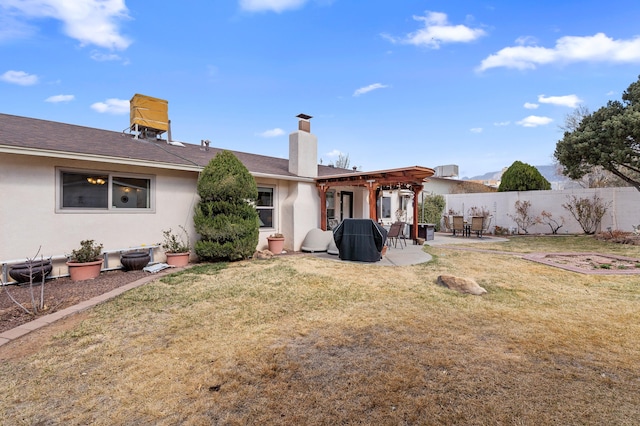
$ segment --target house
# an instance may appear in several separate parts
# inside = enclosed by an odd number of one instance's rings
[[[220,150],[203,141],[198,145],[171,141],[170,131],[166,139],[161,139],[162,132],[131,122],[130,131],[117,132],[4,114],[0,114],[0,191],[3,196],[0,205],[0,261],[33,257],[38,251],[45,256],[68,254],[83,240],[92,239],[103,244],[105,249],[114,250],[160,243],[163,230],[183,226],[188,230],[192,243],[196,238],[192,218],[197,199],[196,187],[199,173]],[[421,167],[374,172],[362,172],[319,165],[317,159],[317,139],[310,131],[310,117],[302,114],[298,118],[298,129],[289,135],[289,159],[232,151],[256,179],[259,192],[257,208],[261,222],[258,249],[266,247],[269,234],[280,232],[286,237],[285,250],[299,250],[307,231],[314,228],[330,228],[332,223],[347,217],[377,218],[377,197],[382,187],[392,182],[416,183],[433,174],[433,170]]]

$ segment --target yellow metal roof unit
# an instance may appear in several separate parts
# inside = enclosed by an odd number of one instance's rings
[[[168,102],[165,100],[144,95],[136,94],[130,99],[130,129],[138,133],[141,138],[157,138],[163,133],[170,130],[170,125],[168,115]]]

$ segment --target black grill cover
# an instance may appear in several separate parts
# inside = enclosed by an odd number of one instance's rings
[[[344,219],[333,232],[334,240],[339,251],[339,258],[345,260],[371,262],[376,262],[381,260],[381,252],[387,237],[387,231],[381,226],[371,219]]]

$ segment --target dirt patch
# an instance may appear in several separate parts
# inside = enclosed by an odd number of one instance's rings
[[[0,333],[11,329],[31,321],[39,317],[53,313],[100,295],[149,275],[149,273],[142,271],[110,271],[101,273],[99,277],[92,280],[80,281],[72,281],[67,277],[46,281],[44,290],[45,306],[44,310],[35,316],[28,314],[17,306],[7,295],[7,291],[17,300],[31,310],[31,292],[28,285],[12,285],[0,289]],[[40,294],[40,286],[34,286],[35,297],[39,300]]]
[[[640,259],[607,254],[591,253],[537,253],[524,255],[523,258],[529,260],[575,272],[587,274],[606,275],[621,275],[640,274]]]

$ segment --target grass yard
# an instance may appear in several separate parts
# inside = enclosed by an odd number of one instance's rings
[[[640,276],[582,275],[500,253],[474,252],[433,247],[426,249],[435,257],[431,263],[407,267],[384,267],[323,260],[310,256],[284,256],[269,260],[198,266],[131,291],[93,310],[76,326],[52,337],[20,359],[4,359],[0,365],[0,424],[207,425],[284,424],[288,425],[381,424],[629,425],[640,425]],[[640,247],[615,245],[586,237],[514,238],[507,243],[485,244],[481,248],[508,252],[569,251],[596,251],[640,258]],[[460,294],[434,284],[440,273],[473,278],[489,292],[481,297]]]

